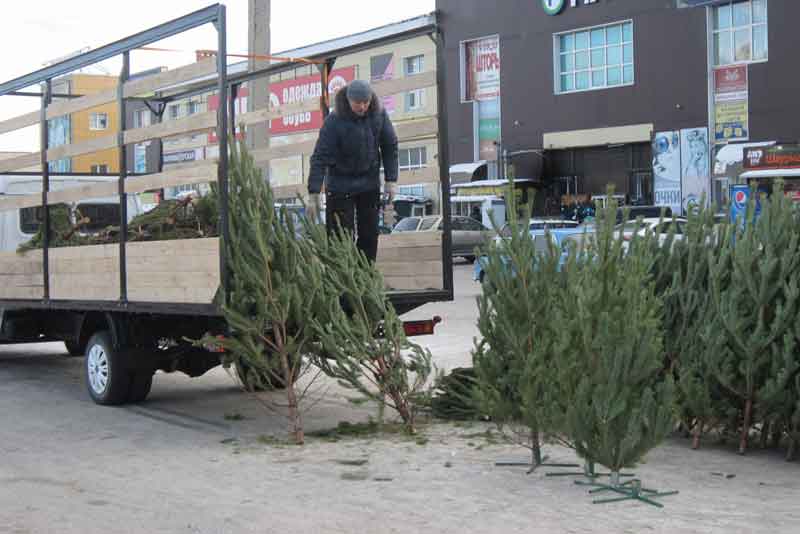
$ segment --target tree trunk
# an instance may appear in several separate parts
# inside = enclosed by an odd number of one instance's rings
[[[532,461],[532,467],[537,467],[543,463],[540,444],[539,437],[538,429],[534,427],[531,431]]]
[[[289,355],[282,349],[280,355],[287,397],[288,411],[288,429],[289,437],[298,445],[304,444],[304,432],[302,422],[302,416],[299,407],[299,402],[295,388],[296,374]],[[280,345],[283,337],[280,332],[276,332],[276,342]]]
[[[790,435],[790,440],[786,455],[786,461],[794,461],[796,455],[797,443],[797,439],[793,436]]]
[[[293,381],[291,384],[287,384],[286,391],[287,391],[288,407],[289,431],[289,435],[296,445],[304,445],[304,432],[302,422],[302,417],[299,408],[297,397]]]
[[[745,407],[744,417],[742,425],[739,448],[739,454],[745,454],[747,447],[747,443],[749,431],[751,423],[752,411],[752,399],[747,398],[746,402]]]
[[[702,421],[697,420],[693,429],[692,430],[692,444],[691,449],[696,450],[699,448],[703,425]]]
[[[766,421],[764,421],[761,428],[760,437],[760,448],[765,449],[767,448],[769,432],[770,429],[773,425]]]

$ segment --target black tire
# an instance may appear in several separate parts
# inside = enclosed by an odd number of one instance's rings
[[[471,256],[464,256],[464,259],[469,263],[474,263],[476,258],[474,255],[469,255]]]
[[[144,401],[148,396],[152,386],[154,372],[143,371],[145,372],[133,373],[131,380],[127,401],[131,403],[138,403]]]
[[[64,341],[65,346],[69,357],[83,357],[85,354],[84,348],[76,341]]]
[[[102,331],[94,334],[90,339],[86,348],[86,359],[84,367],[85,371],[87,388],[91,397],[97,404],[106,405],[119,405],[128,401],[132,380],[134,374],[129,368],[122,352],[117,350],[113,345],[109,331]]]

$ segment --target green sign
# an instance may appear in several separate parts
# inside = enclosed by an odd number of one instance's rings
[[[566,0],[542,0],[542,5],[544,10],[546,14],[551,16],[558,15],[562,11],[565,6]]]
[[[500,136],[500,123],[499,119],[480,119],[479,124],[479,140],[499,140]]]

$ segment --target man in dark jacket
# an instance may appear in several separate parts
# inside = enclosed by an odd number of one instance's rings
[[[384,189],[391,202],[395,194],[398,175],[398,155],[397,138],[390,118],[367,81],[355,80],[336,94],[334,111],[326,119],[321,130],[311,159],[308,187],[309,194],[308,205],[314,217],[319,203],[319,196],[324,180],[326,189],[326,222],[329,232],[341,227],[357,234],[357,245],[372,262],[376,260],[378,243],[378,222],[381,196],[380,171],[383,162],[385,181]]]

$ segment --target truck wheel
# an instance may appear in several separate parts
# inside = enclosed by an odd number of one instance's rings
[[[145,371],[132,374],[130,388],[128,393],[127,402],[134,403],[138,403],[144,401],[147,397],[151,389],[154,373],[152,372]]]
[[[126,367],[126,363],[120,352],[115,349],[108,331],[102,331],[94,334],[90,339],[87,345],[85,366],[88,390],[91,397],[97,404],[106,405],[118,405],[127,401],[131,387],[133,373]]]
[[[68,355],[72,357],[81,357],[85,355],[83,349],[78,342],[74,341],[64,341],[64,342]]]

